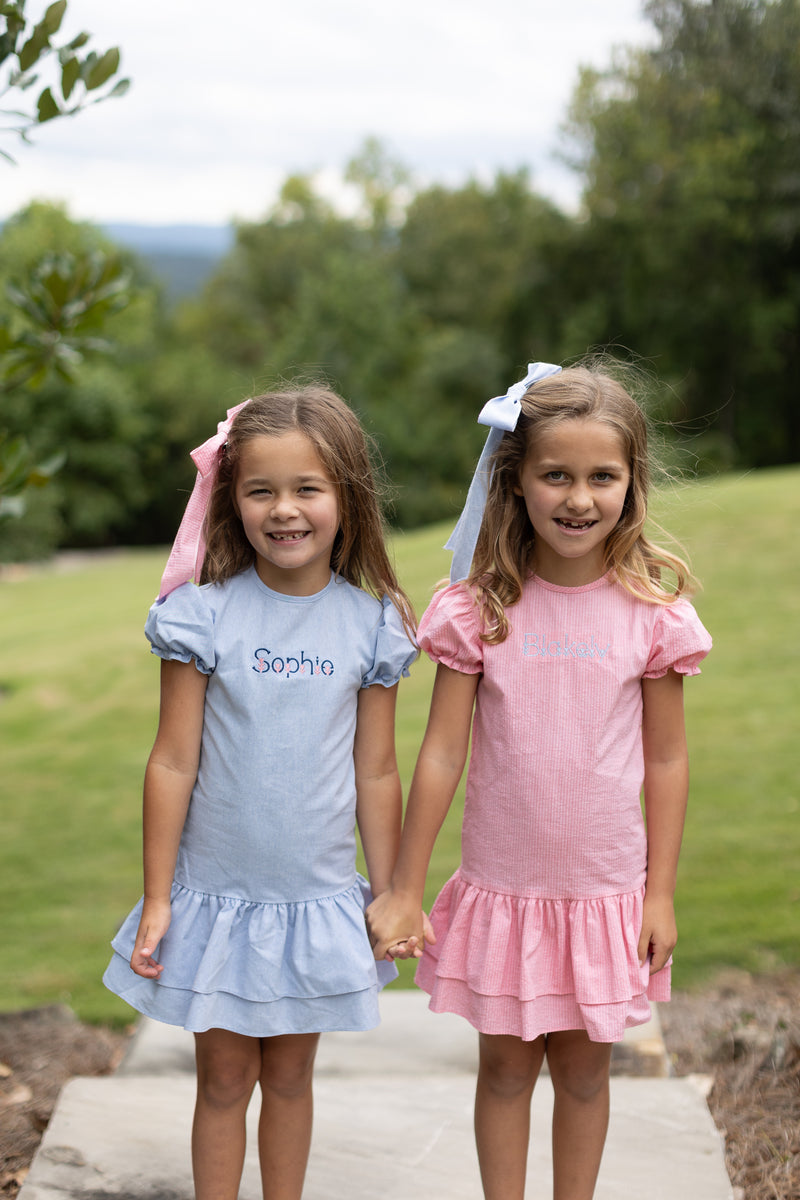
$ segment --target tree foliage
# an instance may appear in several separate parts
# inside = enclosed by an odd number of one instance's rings
[[[371,138],[345,170],[356,203],[349,216],[325,199],[312,175],[292,175],[263,220],[239,223],[233,247],[198,296],[167,313],[127,259],[116,259],[108,243],[54,210],[32,208],[10,223],[0,242],[0,337],[19,339],[0,370],[24,375],[50,354],[37,391],[19,386],[2,400],[14,479],[23,469],[15,439],[29,435],[36,463],[66,450],[67,462],[55,485],[38,492],[14,536],[21,543],[37,521],[64,544],[167,541],[174,530],[194,475],[187,449],[205,439],[223,412],[243,397],[287,379],[322,375],[352,403],[379,444],[395,494],[394,518],[405,527],[456,516],[484,436],[475,419],[484,400],[520,377],[528,360],[568,361],[597,346],[622,346],[646,361],[659,381],[653,411],[673,424],[706,469],[800,461],[797,392],[800,313],[800,0],[647,0],[657,39],[651,49],[619,50],[606,71],[583,71],[570,110],[571,159],[584,184],[582,212],[568,216],[538,194],[527,171],[501,172],[492,180],[422,187]],[[117,357],[100,353],[106,340],[118,345]],[[125,289],[110,265],[133,280]],[[76,293],[66,281],[84,279]]]
[[[49,5],[39,21],[31,22],[25,12],[26,0],[0,0],[0,117],[11,120],[0,133],[12,133],[27,141],[30,131],[37,126],[63,116],[73,115],[90,104],[123,95],[131,84],[128,79],[114,79],[120,69],[120,52],[117,46],[102,52],[87,49],[91,35],[83,31],[68,41],[56,42],[67,10],[67,0],[57,0]],[[27,105],[23,109],[6,107],[8,96],[14,102]],[[12,161],[10,154],[0,146],[0,156]]]
[[[576,142],[575,164],[585,175],[585,249],[590,270],[607,282],[606,304],[597,304],[591,294],[584,302],[584,331],[592,341],[625,340],[675,379],[683,403],[680,412],[694,430],[708,429],[726,460],[762,465],[800,458],[800,435],[795,382],[800,365],[800,6],[796,0],[649,0],[645,8],[661,39],[653,50],[623,53],[608,72],[584,71],[571,108],[571,130]]]

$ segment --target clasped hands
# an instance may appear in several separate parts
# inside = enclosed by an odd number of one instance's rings
[[[390,888],[376,897],[365,911],[365,920],[374,958],[378,961],[421,957],[425,943],[434,943],[437,939],[427,915],[420,906],[394,894]]]

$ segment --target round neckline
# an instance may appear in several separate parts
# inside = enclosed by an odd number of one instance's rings
[[[251,577],[261,591],[272,598],[282,602],[294,604],[307,604],[317,601],[326,595],[336,584],[337,576],[331,571],[329,581],[320,591],[307,595],[295,595],[276,591],[268,586],[259,576],[255,562],[249,568]]]

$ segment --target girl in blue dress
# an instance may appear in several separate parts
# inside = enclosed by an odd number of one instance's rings
[[[325,387],[310,387],[258,396],[231,410],[214,437],[193,453],[199,475],[145,631],[161,661],[161,717],[144,784],[144,895],[116,936],[104,983],[140,1012],[195,1033],[198,1083],[191,1147],[198,1200],[236,1198],[244,1160],[246,1107],[257,1083],[262,1093],[259,1146],[264,1195],[276,1200],[300,1200],[310,1144],[313,1064],[320,1031],[369,1029],[378,1023],[377,992],[397,973],[391,963],[375,963],[365,928],[364,906],[389,883],[399,841],[401,798],[394,744],[395,687],[415,657],[413,614],[388,558],[376,489],[363,430],[349,407]],[[371,887],[356,873],[356,823],[361,836]]]

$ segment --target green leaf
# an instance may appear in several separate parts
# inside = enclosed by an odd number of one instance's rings
[[[58,31],[60,27],[67,8],[67,0],[57,0],[48,7],[41,23],[47,30],[48,35],[52,35]]]
[[[82,32],[73,39],[66,45],[65,49],[73,51],[81,48],[89,42],[91,35],[86,32]]]
[[[108,81],[116,72],[119,68],[120,60],[120,52],[118,48],[114,47],[101,56],[92,67],[85,79],[87,90],[94,90]]]
[[[69,99],[74,87],[80,76],[80,63],[76,56],[71,56],[64,64],[62,68],[61,81],[61,88],[63,97],[65,101]]]
[[[106,95],[103,99],[122,96],[128,91],[131,85],[131,81],[128,77],[117,82],[113,88]]]
[[[38,60],[43,52],[49,45],[47,30],[40,24],[35,27],[31,36],[19,51],[18,57],[21,69],[25,72]]]
[[[54,118],[61,115],[61,111],[53,96],[50,88],[48,86],[40,95],[37,102],[38,122],[41,124]]]

